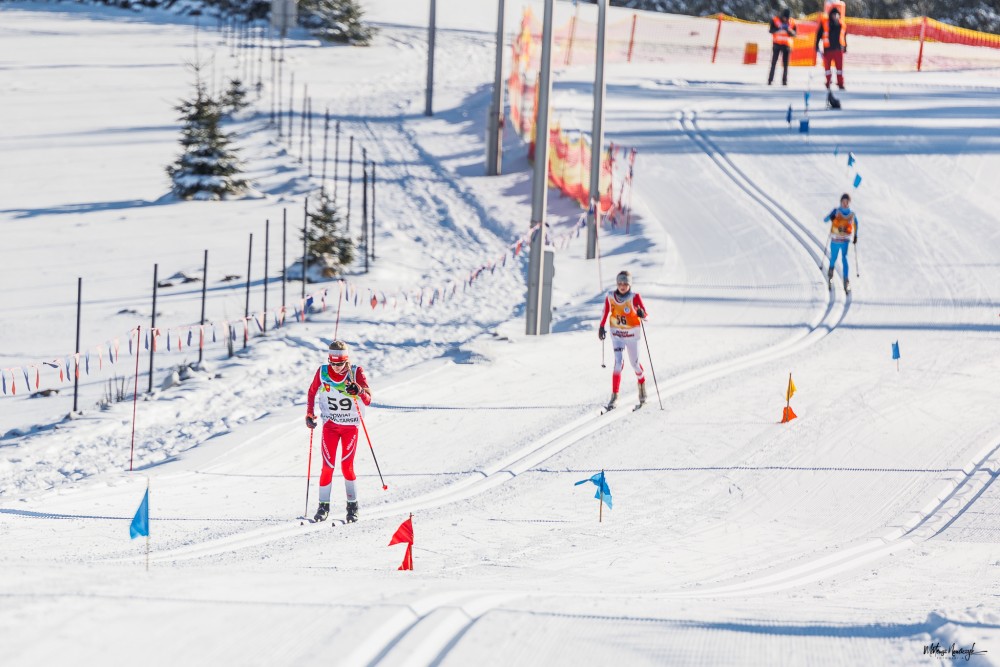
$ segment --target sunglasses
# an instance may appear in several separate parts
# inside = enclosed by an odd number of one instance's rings
[[[335,360],[331,358],[330,357],[329,363],[333,366],[337,366],[346,365],[350,362],[347,360]]]

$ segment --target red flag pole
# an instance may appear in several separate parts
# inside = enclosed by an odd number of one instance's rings
[[[786,408],[790,407],[790,390],[791,388],[792,376],[790,372],[789,377],[789,381],[788,385],[786,389]]]
[[[343,302],[344,283],[342,280],[340,283],[340,294],[338,302],[338,306],[336,320],[335,330],[335,334],[334,338],[337,339],[338,338],[339,324],[340,315],[342,300]]]
[[[136,327],[136,361],[135,378],[133,402],[133,418],[131,444],[130,459],[130,471],[133,470],[134,445],[135,423],[136,419],[138,368],[139,362],[139,343],[141,336],[141,325]]]

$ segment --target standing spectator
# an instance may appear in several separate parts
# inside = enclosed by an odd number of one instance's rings
[[[772,84],[774,78],[777,61],[780,55],[782,59],[783,67],[782,85],[787,85],[789,59],[794,38],[797,33],[796,21],[790,17],[790,10],[786,8],[781,11],[780,16],[773,16],[770,24],[769,31],[772,37],[772,53],[770,70],[768,80],[768,85]]]
[[[843,22],[840,10],[835,7],[822,15],[817,32],[816,47],[817,52],[821,43],[823,47],[823,64],[825,71],[825,86],[829,92],[832,80],[832,66],[836,66],[837,83],[839,90],[844,90],[843,57],[847,50],[846,26]]]

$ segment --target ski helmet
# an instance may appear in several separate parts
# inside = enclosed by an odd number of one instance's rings
[[[331,363],[339,363],[348,361],[349,357],[349,350],[348,346],[344,341],[336,340],[329,344],[329,359]]]

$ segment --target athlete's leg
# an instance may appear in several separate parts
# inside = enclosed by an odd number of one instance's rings
[[[345,483],[346,498],[348,502],[353,502],[357,500],[356,487],[356,476],[353,466],[354,458],[356,453],[358,437],[358,428],[355,426],[341,426],[341,468]]]
[[[625,345],[624,339],[619,334],[612,332],[612,340],[614,355],[614,361],[612,381],[612,389],[613,393],[619,393],[621,375],[624,365],[624,355],[623,353]]]
[[[639,359],[638,348],[640,336],[638,333],[634,333],[630,338],[626,339],[626,344],[630,360],[634,371],[640,384],[645,382],[644,371]]]
[[[319,483],[319,502],[324,503],[329,503],[331,494],[332,478],[334,470],[335,455],[339,438],[338,427],[333,423],[328,421],[323,424],[321,449],[323,462]]]

